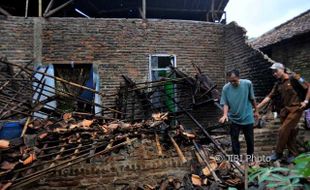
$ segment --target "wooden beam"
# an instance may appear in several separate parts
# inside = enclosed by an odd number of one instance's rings
[[[38,16],[41,17],[42,17],[42,0],[38,0]]]
[[[25,18],[29,17],[28,16],[28,12],[29,0],[26,0],[25,11]]]
[[[146,0],[142,0],[142,18],[145,19],[146,19]]]
[[[54,2],[54,0],[51,0],[48,5],[46,9],[45,10],[44,14],[42,15],[46,15],[52,7],[52,6]]]
[[[42,16],[47,17],[48,17],[52,15],[58,11],[65,7],[75,1],[73,0],[69,0],[69,1],[63,4],[52,10],[51,10],[44,15]]]
[[[221,0],[219,4],[218,5],[217,11],[219,11],[223,3],[223,0]]]
[[[1,13],[7,16],[12,16],[12,15],[1,7],[0,8],[0,13]]]
[[[214,8],[215,2],[214,1],[216,0],[212,0],[211,8],[211,12],[210,10],[212,17],[212,21],[214,21]]]

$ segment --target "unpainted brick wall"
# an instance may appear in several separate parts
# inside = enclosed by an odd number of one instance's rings
[[[309,32],[302,35],[294,37],[288,40],[285,40],[281,42],[267,47],[262,49],[261,50],[266,53],[274,60],[282,63],[287,67],[293,71],[300,74],[308,81],[310,81],[310,53],[309,55],[310,49],[310,32]]]
[[[233,22],[225,26],[225,39],[224,37],[225,45],[225,70],[227,71],[236,68],[240,70],[241,78],[245,78],[251,80],[253,84],[256,97],[259,99],[261,99],[267,95],[272,88],[273,84],[275,80],[272,75],[271,71],[269,68],[272,64],[272,60],[260,51],[253,48],[248,44],[246,42],[246,33],[245,29],[237,25],[237,23]]]
[[[167,20],[115,19],[56,18],[43,19],[37,18],[30,18],[26,19],[17,17],[9,17],[0,19],[0,27],[3,28],[1,37],[3,42],[0,48],[0,56],[6,56],[9,61],[21,63],[31,59],[35,55],[40,55],[38,62],[44,64],[94,63],[98,65],[100,77],[100,90],[107,95],[114,94],[122,81],[121,74],[127,75],[137,82],[147,81],[149,72],[149,56],[152,54],[172,54],[176,56],[176,65],[182,71],[194,77],[195,71],[191,64],[195,63],[217,84],[219,90],[223,86],[225,69],[224,64],[224,43],[223,39],[224,31],[224,26],[219,24],[195,21]],[[209,121],[213,118],[217,118],[219,111],[212,111],[208,114],[205,114],[205,109],[201,109],[201,118]],[[108,102],[108,99],[103,99],[104,104]]]

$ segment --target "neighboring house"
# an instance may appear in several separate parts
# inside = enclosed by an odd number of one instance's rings
[[[260,50],[274,60],[282,63],[295,72],[300,73],[306,80],[310,81],[310,17],[310,10],[305,12],[278,26],[254,40],[250,42],[254,47]]]

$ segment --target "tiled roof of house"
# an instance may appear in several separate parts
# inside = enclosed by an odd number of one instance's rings
[[[305,12],[297,16],[278,26],[259,37],[248,43],[252,44],[253,47],[258,48],[262,48],[279,42],[283,40],[288,39],[301,34],[304,34],[310,31],[310,9]]]

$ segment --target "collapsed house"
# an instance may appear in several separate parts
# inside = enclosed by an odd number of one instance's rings
[[[63,188],[88,189],[191,189],[199,187],[217,188],[240,187],[244,182],[244,170],[238,162],[227,162],[227,125],[220,126],[217,122],[221,109],[218,103],[220,95],[218,91],[225,84],[225,72],[232,68],[240,68],[242,77],[253,81],[255,93],[258,98],[264,97],[271,88],[273,79],[268,68],[272,62],[266,55],[246,43],[245,30],[234,22],[226,25],[221,19],[228,1],[199,1],[197,5],[187,9],[181,6],[174,9],[162,7],[163,2],[156,5],[149,3],[143,7],[140,2],[120,10],[112,6],[96,12],[103,14],[105,18],[70,18],[63,15],[75,16],[70,8],[56,13],[57,6],[47,5],[44,17],[29,17],[23,18],[18,14],[0,17],[1,39],[0,54],[1,90],[1,121],[25,119],[16,123],[22,131],[14,140],[1,140],[1,187],[16,189],[59,189]],[[90,7],[77,0],[75,6]],[[112,5],[121,5],[115,1]],[[64,2],[66,6],[73,6]],[[51,17],[54,13],[57,17]]]
[[[105,95],[97,91],[62,78],[52,76],[47,73],[12,63],[2,60],[0,61],[9,67],[16,66],[21,70],[0,87],[14,93],[13,98],[3,90],[2,94],[8,96],[4,99],[11,99],[2,107],[7,110],[1,115],[2,119],[13,118],[19,115],[27,116],[27,120],[23,122],[24,127],[20,138],[16,137],[12,140],[1,140],[2,161],[1,165],[2,189],[23,187],[41,178],[45,175],[91,159],[91,163],[103,162],[113,156],[103,156],[126,145],[131,147],[127,150],[119,150],[117,157],[129,156],[129,160],[133,158],[142,162],[146,160],[166,157],[170,159],[177,155],[180,160],[173,161],[183,166],[197,167],[190,170],[186,167],[180,174],[160,183],[159,187],[172,185],[177,189],[183,187],[187,189],[192,188],[196,185],[209,185],[225,187],[229,185],[235,186],[242,184],[242,170],[239,163],[217,160],[213,155],[225,158],[227,154],[224,149],[225,143],[221,143],[210,136],[216,131],[225,133],[225,125],[221,126],[210,126],[206,128],[199,123],[189,111],[196,107],[210,103],[218,105],[219,94],[214,83],[196,67],[197,73],[195,78],[190,77],[176,68],[171,66],[168,76],[152,82],[136,83],[127,76],[122,76],[125,83],[120,86],[117,94],[107,96],[115,101],[114,106],[103,106],[76,96],[72,92],[82,89],[98,94],[104,99]],[[52,109],[49,103],[54,101],[67,103],[74,99],[77,104],[86,104],[93,108],[97,106],[102,109],[100,113],[70,112],[58,108]],[[151,181],[147,181],[145,177],[140,182],[135,176],[134,181],[126,183],[129,187],[133,186],[139,188],[144,187],[156,189],[157,182],[153,176]],[[31,95],[36,95],[32,102],[27,93],[16,91],[9,86],[12,81],[18,86],[23,86],[25,91],[32,91]],[[45,77],[49,77],[63,84],[64,88],[54,88],[45,83]],[[197,127],[198,131],[189,126],[183,120],[185,113]],[[189,145],[194,145],[194,150],[197,161],[201,166],[191,163],[193,151]],[[118,186],[119,182],[114,181],[101,186],[111,188],[111,184]],[[221,167],[221,180],[214,171]],[[192,171],[196,174],[189,177],[185,170]],[[199,176],[212,176],[214,183],[207,178],[202,178]],[[183,181],[179,180],[181,174],[186,176]],[[203,136],[199,135],[199,129],[203,132]],[[175,148],[175,153],[171,152],[171,147]],[[39,78],[33,73],[42,74]],[[19,102],[19,106],[14,105],[15,101]],[[124,166],[121,170],[131,169]],[[182,150],[178,143],[182,142]],[[15,80],[20,77],[25,80]],[[234,167],[238,172],[232,172]],[[50,91],[54,90],[53,96]],[[46,98],[40,100],[41,96]],[[206,144],[204,148],[201,143]],[[217,131],[222,128],[224,131]],[[173,168],[173,173],[177,172]],[[163,180],[161,175],[159,179]],[[141,155],[140,148],[143,152]]]

